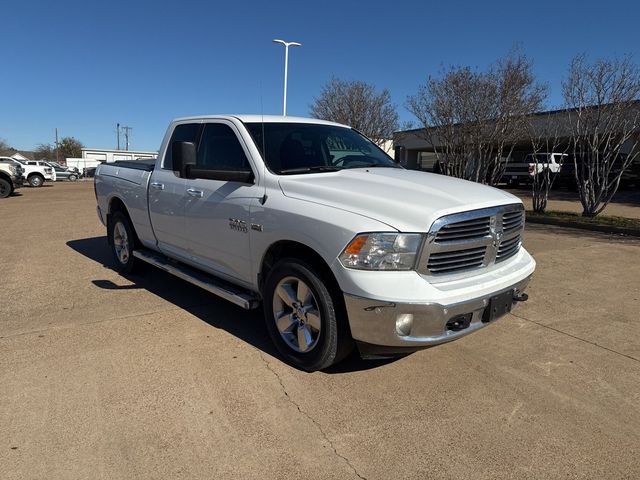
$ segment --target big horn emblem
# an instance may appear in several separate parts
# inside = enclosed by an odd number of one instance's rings
[[[502,228],[498,228],[496,218],[496,217],[492,215],[490,223],[490,234],[493,240],[493,247],[496,248],[499,246],[503,237],[503,232]]]

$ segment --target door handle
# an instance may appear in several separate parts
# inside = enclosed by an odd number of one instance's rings
[[[193,197],[200,198],[204,197],[203,196],[203,191],[193,189],[189,188],[188,190],[187,188],[187,194]]]
[[[159,190],[164,190],[164,184],[159,182],[153,182],[149,185],[152,187]]]

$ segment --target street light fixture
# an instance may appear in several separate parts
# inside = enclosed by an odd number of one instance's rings
[[[301,46],[301,43],[293,42],[286,42],[280,39],[273,39],[273,42],[282,44],[285,48],[285,55],[284,78],[284,85],[283,108],[283,116],[286,116],[287,92],[288,63],[288,48],[291,46]]]

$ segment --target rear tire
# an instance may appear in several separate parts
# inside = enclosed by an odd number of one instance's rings
[[[8,181],[2,178],[0,178],[0,198],[6,198],[10,196],[13,191],[13,185]]]
[[[346,357],[353,349],[354,344],[350,334],[341,293],[312,266],[294,258],[287,258],[278,262],[269,273],[265,283],[263,301],[266,326],[277,349],[287,361],[297,367],[310,372],[325,369]]]
[[[116,269],[122,273],[132,273],[139,268],[140,262],[134,257],[133,252],[136,245],[136,237],[132,226],[127,216],[122,212],[118,211],[113,214],[109,226],[108,237],[109,235],[109,242],[116,264]]]
[[[38,174],[32,174],[28,179],[28,181],[31,187],[35,187],[36,188],[41,187],[44,183],[44,177]]]

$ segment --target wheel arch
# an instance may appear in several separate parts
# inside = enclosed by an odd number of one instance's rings
[[[325,280],[329,282],[331,286],[341,292],[341,290],[337,280],[330,267],[322,256],[312,248],[299,242],[291,240],[279,240],[269,246],[262,258],[257,280],[260,291],[262,292],[266,278],[273,267],[278,261],[284,258],[293,258],[298,259],[316,268]]]
[[[5,172],[1,170],[0,171],[0,178],[1,178],[13,184],[13,182],[10,176]]]
[[[108,202],[107,213],[107,232],[110,232],[112,221],[113,215],[118,212],[121,212],[126,217],[129,222],[130,227],[133,232],[134,236],[135,245],[137,246],[141,245],[139,238],[136,231],[132,220],[125,203],[119,196],[114,195]],[[111,241],[109,233],[107,236],[109,241]]]

